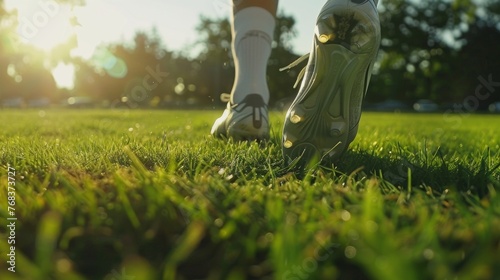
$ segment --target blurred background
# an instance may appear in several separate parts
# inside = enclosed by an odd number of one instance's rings
[[[231,39],[229,17],[231,10],[229,0],[165,0],[72,0],[56,1],[0,0],[0,108],[43,108],[48,107],[97,108],[151,108],[202,109],[219,108],[225,106],[219,99],[220,93],[230,92],[234,76],[230,45]],[[500,1],[482,0],[384,0],[379,3],[382,34],[381,47],[365,103],[366,109],[386,111],[449,111],[459,113],[478,111],[500,112]],[[269,85],[272,93],[270,105],[283,110],[292,101],[297,91],[292,88],[300,68],[285,72],[277,71],[310,50],[315,18],[324,1],[282,0],[268,72]]]

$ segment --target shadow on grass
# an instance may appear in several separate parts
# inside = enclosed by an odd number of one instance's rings
[[[361,173],[365,175],[381,177],[386,181],[399,188],[407,188],[409,182],[413,187],[418,186],[426,187],[438,192],[442,192],[448,189],[455,189],[459,191],[485,196],[490,192],[490,188],[500,189],[500,163],[492,160],[486,151],[483,156],[477,164],[451,163],[445,160],[442,154],[438,150],[434,158],[424,160],[417,158],[412,159],[401,155],[394,158],[388,158],[376,156],[365,151],[353,151],[349,150],[343,155],[339,164],[338,163],[335,169],[345,174],[349,174],[361,169]]]

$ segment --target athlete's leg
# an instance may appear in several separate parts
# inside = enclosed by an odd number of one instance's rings
[[[232,36],[232,51],[235,63],[235,78],[232,90],[228,100],[228,107],[222,116],[217,120],[212,128],[212,134],[216,136],[225,136],[232,137],[238,140],[251,139],[266,139],[269,135],[269,126],[267,106],[269,98],[269,92],[266,75],[267,63],[271,53],[275,24],[275,18],[278,0],[233,0],[233,14],[231,18]]]

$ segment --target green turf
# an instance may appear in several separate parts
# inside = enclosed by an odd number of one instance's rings
[[[177,111],[80,111],[49,110],[43,111],[1,111],[0,150],[0,215],[9,217],[7,202],[8,165],[16,169],[16,274],[7,270],[8,234],[5,217],[0,228],[0,279],[147,279],[489,279],[500,279],[500,141],[500,115],[429,115],[364,113],[357,138],[338,164],[315,169],[300,177],[282,163],[280,142],[282,113],[272,113],[272,139],[268,144],[224,142],[209,136],[210,124],[221,112]]]

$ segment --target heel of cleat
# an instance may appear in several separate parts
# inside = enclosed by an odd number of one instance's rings
[[[333,42],[336,36],[334,32],[335,25],[335,21],[332,15],[326,17],[321,19],[317,24],[315,30],[315,34],[319,42],[323,43],[324,44],[329,42],[329,41]]]

